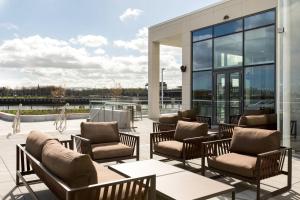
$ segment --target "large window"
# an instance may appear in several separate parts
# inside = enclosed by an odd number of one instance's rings
[[[213,117],[214,123],[220,113],[225,120],[230,118],[227,116],[238,114],[246,110],[270,109],[275,110],[275,78],[276,54],[275,50],[276,32],[276,14],[274,10],[259,13],[197,30],[192,32],[192,66],[192,105],[194,109],[198,110],[199,114]],[[223,74],[227,86],[231,84],[230,90],[226,89],[221,95],[220,88],[222,81],[218,79],[218,74]],[[218,103],[224,103],[224,112],[217,112]],[[229,78],[231,82],[227,82]],[[211,115],[215,112],[215,116]],[[231,73],[237,71],[238,73]]]
[[[245,105],[245,110],[251,110],[270,109],[274,110],[275,106],[275,71],[274,73],[275,68],[274,65],[268,65],[264,66],[252,67],[247,67],[245,70],[245,76],[244,80],[245,90],[244,89],[245,97],[244,101]]]
[[[193,43],[193,69],[194,71],[202,69],[207,69],[212,67],[212,40],[207,40],[205,41],[204,41]]]
[[[242,66],[243,62],[243,35],[242,33],[238,33],[236,34],[230,35],[217,38],[214,41],[214,67],[216,68],[227,67]]]
[[[245,34],[245,65],[265,64],[266,63],[274,63],[275,59],[275,50],[274,52],[275,46],[275,27],[273,26],[268,26],[268,27],[256,29],[250,31],[246,31]]]
[[[193,75],[193,99],[196,100],[211,100],[212,98],[212,72],[210,71],[203,71],[201,72],[194,72]]]

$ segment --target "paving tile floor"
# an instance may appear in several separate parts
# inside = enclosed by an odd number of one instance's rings
[[[58,137],[62,139],[66,138],[70,138],[70,135],[79,133],[80,129],[80,123],[85,120],[68,120],[67,130],[62,135],[56,131],[52,121],[46,122],[24,123],[21,124],[21,133],[9,136],[7,135],[12,133],[12,123],[3,121],[0,120],[0,199],[6,200],[10,199],[31,200],[32,198],[25,187],[15,187],[15,182],[16,158],[15,154],[16,144],[24,143],[27,135],[29,131],[35,129],[43,131]],[[134,126],[137,128],[122,131],[140,136],[141,144],[140,150],[141,160],[149,159],[149,154],[150,140],[149,135],[152,130],[152,120],[145,118],[143,120],[135,121]],[[300,199],[300,155],[294,155],[293,160],[293,178],[292,180],[293,184],[292,189],[288,192],[270,199],[280,199],[287,200],[291,199],[295,200]],[[236,199],[243,200],[249,199],[250,200],[255,199],[256,194],[254,186],[231,178],[226,177],[218,179],[218,180],[225,183],[235,185],[237,192]],[[286,176],[276,176],[278,177],[271,178],[264,181],[262,187],[264,194],[277,188],[285,186],[286,182]],[[33,189],[37,194],[40,199],[47,200],[56,199],[54,194],[42,183],[32,186]],[[188,165],[188,169],[194,170],[200,167],[200,160],[193,160]],[[218,197],[212,199],[219,199],[223,200],[231,198],[230,194]],[[167,163],[181,167],[182,167],[181,163],[174,161],[166,161]],[[163,159],[162,157],[154,156],[154,159]],[[208,172],[208,176],[212,176],[213,174]],[[132,162],[135,160],[130,160],[127,162]],[[108,165],[112,163],[107,163],[104,165]]]

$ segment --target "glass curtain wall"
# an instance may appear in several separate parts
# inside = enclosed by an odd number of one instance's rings
[[[193,65],[192,80],[192,102],[193,108],[198,110],[199,114],[212,117],[216,119],[217,116],[213,116],[213,110],[215,103],[213,100],[220,96],[220,87],[221,82],[219,73],[226,73],[231,70],[241,70],[242,74],[243,90],[240,100],[243,101],[241,111],[268,109],[275,110],[275,78],[276,72],[275,67],[276,63],[275,48],[275,31],[276,15],[275,10],[270,10],[242,18],[200,29],[192,32],[192,61]],[[224,104],[231,106],[225,102],[231,100],[224,97]],[[237,96],[234,100],[238,101]],[[229,111],[234,113],[237,111]]]

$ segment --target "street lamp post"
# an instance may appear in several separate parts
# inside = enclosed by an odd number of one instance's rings
[[[163,86],[164,88],[163,81],[163,71],[167,68],[161,68],[161,77],[162,75],[161,80],[161,107],[163,110],[163,102],[164,104],[163,100],[164,96],[163,95],[163,89],[164,91]]]

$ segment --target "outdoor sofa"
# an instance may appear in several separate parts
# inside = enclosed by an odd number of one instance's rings
[[[179,120],[175,130],[167,131],[163,131],[155,133],[150,133],[150,158],[153,158],[154,154],[165,157],[169,159],[176,160],[181,162],[185,165],[187,160],[201,158],[202,167],[202,173],[204,173],[205,161],[205,157],[204,148],[202,142],[214,140],[217,138],[217,134],[208,134],[208,126],[206,123],[190,122],[183,121]]]
[[[72,135],[71,138],[75,141],[77,151],[83,154],[89,154],[93,161],[101,162],[120,161],[128,159],[134,159],[139,160],[139,137],[137,136],[119,132],[118,126],[117,122],[81,122],[81,135]]]
[[[59,141],[46,134],[36,131],[32,131],[28,136],[25,144],[18,144],[16,148],[16,185],[19,186],[25,185],[34,200],[39,198],[37,196],[29,185],[44,182],[48,187],[56,196],[59,200],[80,200],[87,199],[91,200],[126,199],[155,199],[155,175],[132,178],[121,175],[91,160],[90,156],[85,154],[81,154],[73,150],[73,145],[72,140]],[[31,175],[36,174],[40,179],[32,180]]]
[[[291,187],[292,161],[292,148],[280,147],[280,133],[275,130],[270,130],[250,128],[246,128],[236,127],[234,130],[233,137],[231,138],[208,142],[204,142],[205,149],[205,153],[207,157],[208,165],[209,170],[215,171],[222,175],[228,176],[248,182],[257,186],[257,199],[261,199],[261,189],[260,185],[262,180],[282,174],[287,175],[287,186],[268,194],[265,197],[277,195],[283,192],[288,191]],[[284,170],[284,163],[287,156],[287,170]]]

